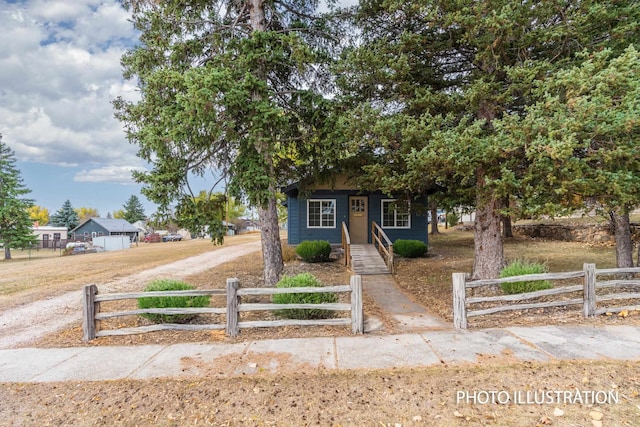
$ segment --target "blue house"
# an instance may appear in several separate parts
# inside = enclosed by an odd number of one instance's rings
[[[297,183],[282,189],[287,198],[286,204],[288,212],[288,244],[296,245],[306,240],[326,240],[333,244],[340,244],[342,240],[342,223],[345,223],[349,231],[351,242],[355,244],[366,244],[372,242],[371,229],[373,221],[378,224],[393,243],[398,239],[406,239],[419,240],[428,243],[428,217],[426,211],[427,195],[417,196],[408,201],[400,198],[389,197],[381,192],[367,192],[359,190],[345,178],[338,178],[335,182],[314,184],[312,188],[301,191]]]
[[[139,229],[124,219],[98,218],[90,218],[85,221],[69,232],[71,239],[81,241],[91,240],[93,237],[127,235],[131,241],[135,241],[138,237]]]

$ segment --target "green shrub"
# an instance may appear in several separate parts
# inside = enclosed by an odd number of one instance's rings
[[[210,296],[163,296],[161,297],[146,297],[138,298],[138,309],[159,308],[180,308],[203,307],[209,306]],[[194,287],[186,283],[180,281],[165,279],[158,279],[149,283],[143,292],[164,291],[189,290],[194,289]],[[141,315],[155,323],[185,323],[193,319],[196,315],[188,314],[182,314],[178,315],[145,313]]]
[[[312,263],[328,261],[331,251],[331,247],[328,241],[317,240],[313,241],[302,241],[296,248],[296,252],[304,261]]]
[[[417,240],[412,240],[398,239],[393,243],[394,253],[395,253],[403,257],[411,258],[415,258],[423,256],[427,251],[428,247],[424,242]]]
[[[455,227],[460,221],[460,217],[458,213],[454,211],[448,213],[446,218],[447,222],[448,227]]]
[[[287,294],[276,294],[272,296],[273,303],[280,304],[307,303],[319,304],[322,303],[334,303],[338,301],[338,296],[334,293],[291,293]],[[286,309],[284,310],[276,310],[274,314],[281,317],[296,319],[317,319],[333,317],[334,311],[315,309]],[[276,288],[308,287],[322,287],[322,283],[315,277],[309,273],[303,273],[295,276],[285,276],[276,284]]]
[[[541,274],[547,272],[547,268],[544,264],[520,260],[516,260],[503,268],[500,274],[500,278],[518,276],[532,274]],[[540,281],[517,282],[509,283],[502,283],[501,286],[502,290],[507,294],[514,294],[537,291],[545,289],[549,289],[553,287],[552,283],[546,280]]]

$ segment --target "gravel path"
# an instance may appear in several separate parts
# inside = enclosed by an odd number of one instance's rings
[[[82,315],[81,290],[38,301],[16,308],[0,314],[0,349],[6,349],[13,348],[34,342],[47,334],[57,331],[66,327],[70,324],[81,320]],[[200,273],[241,256],[247,255],[255,252],[258,258],[261,247],[261,241],[247,243],[225,247],[171,263],[150,269],[100,285],[100,292],[126,292],[140,289],[140,285],[156,278],[170,278],[179,280],[189,275]]]

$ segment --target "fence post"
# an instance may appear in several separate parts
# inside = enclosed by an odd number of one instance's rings
[[[351,312],[352,334],[362,334],[364,331],[363,306],[362,295],[362,284],[360,275],[352,275],[350,279],[351,291]]]
[[[453,273],[452,277],[453,281],[453,315],[454,327],[457,329],[467,329],[466,299],[466,273]]]
[[[239,287],[239,282],[237,278],[228,278],[226,284],[227,297],[226,318],[226,334],[233,337],[237,336],[239,332],[238,321],[238,300],[237,291]]]
[[[583,313],[584,317],[593,317],[596,313],[596,265],[591,263],[585,263],[583,266],[583,270],[585,274],[584,279],[584,289],[583,296],[584,300],[583,305]]]
[[[85,285],[83,289],[83,338],[85,342],[96,338],[96,326],[95,319],[96,309],[95,296],[98,292],[96,284]]]

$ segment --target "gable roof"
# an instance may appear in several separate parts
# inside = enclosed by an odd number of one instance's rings
[[[139,232],[138,228],[134,226],[130,223],[123,219],[103,218],[99,218],[93,217],[85,221],[72,230],[70,231],[73,232],[82,227],[86,224],[92,221],[109,232],[128,232],[126,233],[135,232],[135,233]]]

